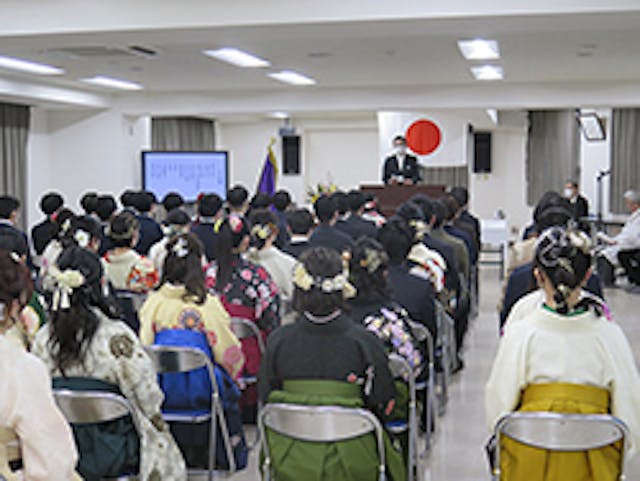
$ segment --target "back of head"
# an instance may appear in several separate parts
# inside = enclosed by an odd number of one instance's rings
[[[350,280],[356,289],[358,298],[364,298],[369,299],[373,297],[385,299],[389,296],[389,291],[386,279],[385,272],[388,268],[389,262],[389,257],[381,244],[374,239],[362,237],[355,243],[349,263]]]
[[[28,246],[23,236],[17,231],[13,229],[2,229],[0,232],[0,249],[15,253],[22,258],[26,258],[28,251]]]
[[[553,226],[566,226],[569,221],[573,216],[569,200],[555,192],[549,192],[544,194],[541,200],[538,204],[534,212],[534,219],[537,231],[541,232]]]
[[[273,199],[273,205],[277,210],[284,213],[291,204],[291,197],[288,191],[283,190],[279,190],[274,194]]]
[[[0,198],[0,219],[10,219],[13,213],[20,208],[20,201],[16,198],[12,196],[8,195],[2,195]]]
[[[222,207],[223,203],[222,199],[218,195],[214,193],[210,193],[202,196],[198,204],[198,215],[202,217],[213,217],[217,215],[220,211]]]
[[[299,258],[299,264],[294,273],[294,291],[292,303],[293,309],[302,314],[307,313],[313,316],[328,316],[344,306],[344,289],[347,280],[344,270],[342,258],[337,251],[325,248],[312,248],[305,251]]]
[[[169,212],[166,217],[163,223],[170,226],[187,226],[191,221],[189,216],[183,209],[177,208]]]
[[[277,220],[273,212],[269,209],[264,208],[260,209],[252,210],[249,220],[251,227],[251,239],[252,245],[258,249],[262,249],[265,245],[268,239],[278,234]]]
[[[386,252],[390,259],[390,263],[395,265],[403,263],[406,259],[413,244],[413,233],[404,219],[394,216],[378,231],[378,240]]]
[[[128,208],[135,208],[134,205],[134,200],[136,193],[136,192],[130,189],[126,189],[120,196],[120,202],[123,208],[127,209]]]
[[[0,245],[0,305],[2,306],[3,314],[2,316],[7,322],[11,305],[14,301],[18,301],[20,307],[24,307],[30,300],[33,290],[30,274],[28,269],[12,250],[7,250],[4,245]]]
[[[54,220],[55,224],[55,230],[53,238],[57,240],[61,240],[67,233],[70,229],[74,219],[76,215],[69,209],[63,207],[58,213]]]
[[[366,202],[365,196],[361,191],[357,190],[351,190],[347,195],[347,201],[351,212],[356,213],[363,208]]]
[[[337,207],[335,199],[331,196],[323,196],[316,200],[314,205],[314,209],[316,216],[321,223],[327,223],[331,222],[334,218],[337,212]]]
[[[157,202],[156,196],[152,193],[148,191],[142,191],[136,193],[134,197],[133,203],[133,207],[137,210],[142,213],[146,213],[150,212],[153,206]]]
[[[80,205],[87,215],[95,213],[97,208],[98,200],[98,196],[96,192],[88,192],[83,195],[80,201]]]
[[[591,256],[590,251],[591,243],[587,235],[578,230],[568,229],[556,226],[545,230],[538,239],[536,246],[535,261],[535,267],[543,272],[554,288],[554,299],[559,313],[567,313],[569,309],[567,302],[572,292],[582,284],[589,270],[591,263]]]
[[[117,215],[111,220],[107,235],[111,240],[114,247],[131,247],[133,239],[138,233],[139,223],[135,216],[129,212],[125,211]]]
[[[237,185],[228,191],[227,196],[227,201],[230,207],[234,209],[239,209],[243,207],[247,201],[249,195],[247,189],[239,185]]]
[[[41,199],[40,204],[40,208],[43,213],[48,216],[52,215],[64,205],[64,201],[63,197],[59,193],[51,192],[44,195]]]
[[[103,195],[98,197],[96,209],[96,213],[101,220],[101,221],[106,222],[110,220],[117,208],[117,205],[114,197],[110,195]]]
[[[247,221],[241,215],[232,213],[227,216],[220,224],[216,226],[217,239],[215,245],[215,254],[218,270],[216,281],[216,287],[220,288],[226,286],[231,279],[232,271],[232,263],[234,258],[241,253],[240,248],[245,240],[250,234],[250,227]]]
[[[308,235],[313,226],[314,222],[312,214],[306,209],[301,208],[287,213],[287,223],[293,235]]]
[[[66,232],[62,242],[65,248],[72,244],[78,245],[79,247],[88,248],[89,244],[92,240],[100,240],[101,236],[101,230],[100,225],[92,216],[86,215],[87,216],[74,217],[71,222],[69,230]]]
[[[206,298],[205,276],[202,266],[203,247],[197,237],[190,233],[175,236],[167,245],[167,255],[164,262],[162,284],[167,283],[185,286],[186,291],[184,300],[203,304]]]
[[[252,199],[250,205],[252,209],[262,209],[269,208],[272,203],[272,197],[268,194],[262,192],[258,192]]]
[[[451,195],[447,195],[442,198],[443,205],[444,205],[446,209],[446,221],[450,221],[454,219],[460,209],[460,206],[456,199]]]
[[[451,189],[450,195],[453,196],[461,208],[465,208],[468,204],[469,200],[469,194],[467,188],[460,186],[456,186]]]
[[[170,192],[163,197],[162,204],[166,211],[169,212],[174,209],[182,207],[185,203],[183,197],[179,194],[175,192]]]
[[[432,218],[434,215],[434,208],[432,200],[426,196],[422,195],[417,195],[411,198],[411,200],[414,203],[420,208],[423,214],[423,220],[428,223],[430,223]]]
[[[439,199],[432,202],[433,208],[433,214],[435,218],[434,227],[437,228],[441,227],[446,221],[447,219],[448,210],[443,201]]]
[[[422,240],[427,229],[427,225],[424,221],[424,216],[422,211],[418,205],[412,201],[408,201],[401,205],[396,212],[396,216],[402,218],[410,228],[413,234],[413,239]]]
[[[346,193],[338,191],[330,196],[334,199],[338,214],[342,216],[349,212],[350,208],[349,207],[349,201]]]
[[[623,194],[623,198],[629,202],[630,203],[637,206],[640,205],[640,192],[638,191],[632,190],[628,190]]]

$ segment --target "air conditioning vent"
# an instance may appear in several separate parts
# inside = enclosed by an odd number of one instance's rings
[[[127,59],[143,57],[148,58],[156,56],[158,52],[148,47],[136,46],[132,46],[123,48],[115,47],[93,46],[80,46],[76,47],[64,47],[49,49],[45,51],[47,53],[69,57],[77,59]]]

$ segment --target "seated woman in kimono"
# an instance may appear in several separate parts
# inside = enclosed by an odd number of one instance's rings
[[[187,479],[184,461],[162,417],[160,409],[164,397],[157,383],[155,370],[135,334],[123,323],[108,317],[101,286],[102,270],[99,258],[93,253],[73,244],[64,250],[57,262],[58,271],[51,310],[51,321],[41,328],[34,341],[33,353],[43,360],[54,380],[54,385],[67,388],[107,390],[123,394],[131,404],[139,429],[136,436],[127,436],[130,430],[120,434],[108,433],[110,449],[102,449],[94,441],[101,439],[102,431],[86,445],[79,446],[81,457],[78,469],[85,479],[99,479],[120,474],[111,472],[115,465],[128,472],[137,470],[139,479],[143,481],[183,481]]]
[[[492,429],[501,416],[514,410],[588,414],[612,413],[626,423],[630,431],[630,455],[636,451],[640,437],[640,379],[628,341],[619,326],[605,316],[606,308],[597,297],[581,297],[581,292],[590,274],[590,241],[583,232],[554,227],[543,232],[537,241],[534,274],[545,295],[544,305],[536,306],[524,319],[506,325],[486,388],[486,409],[487,421]],[[616,480],[619,474],[620,448],[618,444],[585,453],[551,453],[519,444],[508,438],[503,438],[501,464],[504,480],[550,481],[569,479],[592,480]]]
[[[21,342],[1,334],[0,342],[0,478],[9,481],[27,480],[32,481],[69,481],[77,478],[74,470],[77,462],[77,454],[71,429],[57,407],[51,392],[51,380],[45,366],[38,358],[26,352]],[[0,249],[0,322],[3,332],[17,322],[21,312],[31,295],[31,284],[29,271],[17,255]],[[19,461],[21,456],[22,472],[13,472],[9,467],[9,462]],[[18,440],[20,452],[12,452],[8,444]]]
[[[395,388],[382,342],[362,325],[353,321],[344,311],[345,295],[354,293],[338,251],[324,248],[312,248],[303,253],[295,269],[293,307],[298,314],[297,322],[277,329],[269,338],[266,352],[259,375],[259,394],[263,402],[287,402],[296,404],[366,406],[383,419],[390,414],[395,404]],[[309,480],[330,479],[353,480],[375,479],[376,463],[369,465],[367,461],[375,458],[375,446],[371,444],[371,452],[364,455],[338,450],[336,454],[323,444],[311,449],[315,450],[312,457],[306,456],[304,442],[299,450],[290,447],[290,442],[269,433],[274,460],[286,456],[280,466],[275,466],[276,478],[284,480],[303,479]],[[404,477],[404,466],[401,455],[392,448],[387,448],[387,460],[393,479],[399,481]]]

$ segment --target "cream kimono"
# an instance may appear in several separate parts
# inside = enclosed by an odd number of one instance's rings
[[[160,410],[164,397],[156,378],[156,373],[151,362],[134,333],[124,323],[109,319],[100,312],[95,310],[100,319],[100,324],[91,343],[88,347],[83,362],[65,370],[65,374],[70,377],[86,377],[93,378],[117,385],[122,393],[131,403],[140,428],[140,469],[139,480],[144,481],[186,481],[187,477],[185,463],[167,425],[163,422]],[[55,364],[48,347],[50,324],[46,324],[37,334],[31,351],[44,361],[53,377],[62,376]]]

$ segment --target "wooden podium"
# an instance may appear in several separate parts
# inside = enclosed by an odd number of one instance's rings
[[[446,191],[446,185],[424,185],[419,184],[415,185],[361,185],[360,190],[364,193],[369,193],[374,195],[378,200],[379,209],[385,217],[389,217],[394,214],[397,208],[402,204],[414,196],[420,194],[435,198],[443,196]]]

